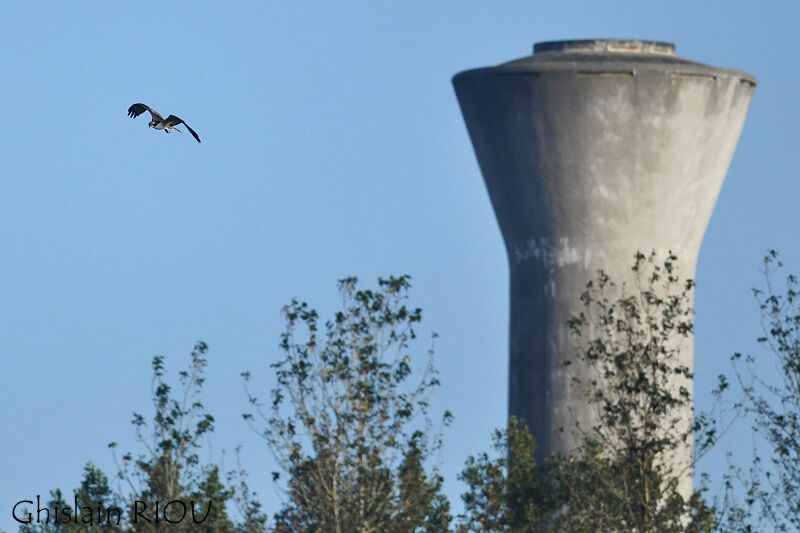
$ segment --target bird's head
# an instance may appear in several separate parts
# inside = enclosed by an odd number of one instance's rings
[[[152,119],[148,125],[150,128],[154,128],[156,126],[157,122],[154,118],[153,121]]]

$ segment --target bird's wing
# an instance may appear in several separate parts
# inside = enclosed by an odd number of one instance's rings
[[[190,127],[184,121],[178,117],[174,115],[169,115],[166,120],[166,127],[172,127],[176,126],[180,124],[184,124],[190,133],[191,133],[198,143],[202,142],[199,137],[195,131]]]
[[[142,114],[145,111],[149,111],[153,119],[159,121],[159,122],[163,120],[163,117],[157,112],[148,106],[140,103],[137,103],[130,106],[128,110],[128,117],[135,118]]]

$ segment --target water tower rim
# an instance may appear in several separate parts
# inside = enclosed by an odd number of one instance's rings
[[[625,39],[589,39],[585,40],[571,40],[539,42],[534,45],[534,54],[553,52],[582,53],[631,54],[648,54],[664,56],[675,56],[675,45],[667,42]]]

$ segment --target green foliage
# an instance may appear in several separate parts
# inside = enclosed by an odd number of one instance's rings
[[[251,490],[247,482],[247,471],[239,464],[239,454],[240,448],[237,448],[237,469],[228,473],[228,480],[230,484],[232,493],[232,499],[241,517],[241,521],[236,526],[235,531],[239,533],[261,533],[266,531],[267,516],[262,510],[262,506],[258,499],[257,494]]]
[[[202,446],[202,439],[213,431],[213,417],[206,412],[200,400],[205,371],[207,346],[199,342],[192,351],[190,369],[179,373],[182,387],[177,397],[173,397],[165,377],[163,357],[153,358],[152,396],[155,413],[150,427],[143,415],[134,413],[132,422],[136,429],[137,440],[143,445],[144,452],[135,457],[130,453],[123,454],[118,477],[127,488],[122,495],[111,490],[106,476],[90,462],[85,466],[83,479],[70,501],[66,501],[59,489],[54,490],[48,503],[49,515],[41,514],[41,519],[50,518],[48,523],[36,523],[35,512],[32,524],[20,526],[20,533],[146,532],[230,532],[257,533],[265,531],[266,519],[253,495],[249,492],[242,476],[235,476],[241,481],[238,492],[221,481],[218,465],[200,463],[198,454]],[[228,515],[226,505],[229,501],[237,504],[244,519],[235,524]],[[159,505],[159,523],[155,522],[156,501]],[[183,504],[174,504],[165,512],[165,505],[176,500]],[[120,509],[118,514],[106,513],[111,508]],[[178,523],[165,523],[164,516]],[[117,445],[113,442],[108,446],[115,451]],[[137,501],[141,514],[136,517]],[[180,516],[185,504],[186,516]]]
[[[753,290],[760,310],[764,334],[758,340],[772,360],[778,373],[774,378],[764,376],[765,360],[757,361],[755,357],[735,354],[733,358],[737,378],[744,394],[743,406],[752,419],[753,429],[767,446],[769,460],[763,460],[759,448],[754,449],[753,461],[747,472],[735,467],[727,478],[727,502],[723,531],[746,532],[767,530],[781,532],[800,531],[800,307],[797,277],[788,275],[782,287],[776,288],[773,280],[775,272],[783,266],[773,249],[764,257],[765,290]]]
[[[705,504],[699,491],[694,491],[686,503],[678,489],[678,480],[657,468],[634,463],[624,454],[608,457],[608,452],[596,443],[586,443],[577,457],[559,457],[552,460],[547,469],[564,500],[564,506],[559,514],[553,519],[554,531],[569,533],[615,532],[690,533],[711,532],[715,524],[714,509]]]
[[[46,512],[37,513],[38,502],[34,502],[33,508],[26,509],[33,523],[20,526],[19,533],[78,533],[93,532],[110,533],[123,531],[122,527],[116,524],[116,514],[108,514],[106,510],[114,508],[122,510],[122,506],[118,497],[113,494],[109,486],[107,477],[90,462],[84,468],[84,475],[80,486],[73,491],[73,496],[68,502],[60,489],[50,490],[50,498],[47,502],[41,501],[41,508],[47,508]],[[122,523],[122,513],[120,513],[120,523]]]
[[[589,283],[580,298],[584,309],[568,323],[576,342],[575,365],[588,369],[588,373],[575,372],[573,381],[594,411],[597,422],[590,428],[575,427],[583,441],[577,452],[568,457],[554,457],[547,470],[568,496],[565,509],[556,519],[560,531],[597,531],[676,532],[709,530],[713,524],[713,511],[705,505],[696,490],[686,502],[680,492],[681,479],[692,474],[693,461],[687,452],[692,443],[693,423],[687,416],[692,414],[692,372],[681,355],[682,347],[692,342],[693,328],[692,303],[693,281],[680,279],[676,267],[677,257],[670,253],[661,263],[654,252],[647,256],[637,252],[633,268],[633,287],[619,286],[602,271]]]
[[[424,462],[426,458],[422,432],[416,431],[412,435],[404,454],[403,459],[396,472],[398,496],[393,526],[388,531],[404,532],[409,531],[418,531],[426,533],[436,533],[448,531],[451,518],[449,502],[441,491],[443,478],[437,473],[426,474]]]
[[[568,455],[551,456],[543,467],[534,464],[535,443],[525,427],[512,420],[507,432],[495,434],[495,446],[499,453],[506,449],[508,455],[491,460],[485,454],[469,459],[461,477],[470,488],[463,498],[468,508],[461,530],[472,531],[595,533],[599,532],[651,533],[708,532],[715,526],[714,510],[705,504],[698,490],[685,499],[681,492],[681,480],[690,475],[695,460],[688,458],[694,430],[698,434],[701,451],[715,442],[717,430],[707,416],[693,421],[686,416],[692,412],[692,372],[681,356],[682,347],[691,342],[693,328],[692,305],[693,281],[679,279],[673,253],[660,263],[654,253],[648,256],[638,253],[635,258],[632,289],[617,284],[602,270],[581,295],[582,310],[567,323],[575,341],[575,356],[566,369],[573,375],[573,384],[594,412],[596,422],[589,427],[575,427],[580,445]]]
[[[183,387],[183,394],[176,398],[171,396],[171,388],[164,378],[164,357],[155,356],[152,361],[153,377],[152,387],[153,403],[155,409],[150,436],[145,435],[147,423],[141,414],[134,413],[132,423],[136,429],[137,439],[146,450],[134,459],[131,453],[123,455],[123,467],[120,473],[121,477],[130,483],[135,494],[145,501],[171,501],[185,495],[186,491],[196,489],[209,473],[199,467],[198,451],[202,445],[202,437],[213,430],[213,417],[205,411],[199,397],[205,380],[203,374],[207,364],[205,356],[207,349],[206,343],[198,343],[192,352],[190,370],[180,372],[180,382]]]
[[[148,425],[143,415],[134,413],[132,422],[136,429],[137,439],[145,450],[135,457],[130,452],[123,455],[119,476],[129,487],[128,497],[129,521],[136,532],[163,531],[223,531],[246,530],[255,531],[264,530],[265,517],[250,515],[244,524],[235,525],[229,517],[226,507],[227,503],[248,504],[234,498],[235,491],[221,481],[218,466],[201,464],[198,454],[203,445],[203,439],[214,430],[214,418],[206,411],[200,399],[205,377],[207,345],[199,341],[192,350],[190,368],[179,373],[181,389],[176,397],[171,394],[171,388],[165,379],[164,361],[162,357],[154,357],[152,364],[153,371],[152,394],[155,413],[147,435]],[[164,519],[180,520],[183,505],[176,505],[172,515],[163,507],[174,499],[183,502],[188,510],[184,519],[173,525],[165,523]],[[134,517],[137,500],[148,506],[141,514],[152,521]],[[160,523],[155,522],[156,501],[161,503]],[[194,507],[197,515],[191,515]]]
[[[492,458],[485,452],[475,457],[469,457],[459,479],[467,484],[468,490],[462,496],[465,506],[465,515],[461,516],[458,532],[488,532],[533,533],[546,530],[547,519],[558,510],[560,501],[556,487],[546,476],[544,468],[536,463],[534,456],[536,449],[535,441],[525,422],[512,416],[506,431],[496,431],[492,438],[496,457]]]
[[[251,403],[264,428],[259,428],[287,480],[286,489],[287,501],[275,517],[275,532],[372,532],[446,531],[449,520],[449,505],[440,491],[441,479],[436,471],[426,474],[424,464],[441,445],[441,430],[432,436],[427,410],[433,389],[439,384],[429,349],[423,368],[416,374],[412,365],[418,361],[411,354],[411,345],[416,336],[413,326],[421,321],[421,309],[407,309],[408,276],[379,279],[379,290],[358,290],[356,278],[345,278],[338,283],[344,305],[321,329],[316,311],[295,299],[282,310],[287,323],[281,339],[282,360],[273,364],[278,382],[268,406],[248,392]],[[245,414],[245,418],[255,425],[254,414]],[[451,414],[445,413],[442,423],[448,424]],[[250,374],[244,373],[246,386]]]

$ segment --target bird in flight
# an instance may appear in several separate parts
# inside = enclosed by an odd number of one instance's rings
[[[153,118],[147,126],[169,133],[171,129],[181,132],[176,126],[180,124],[184,124],[190,133],[191,133],[198,143],[202,142],[196,132],[181,119],[174,115],[169,115],[165,120],[157,111],[141,103],[137,103],[130,106],[128,110],[128,116],[135,119],[145,111],[149,111]]]

